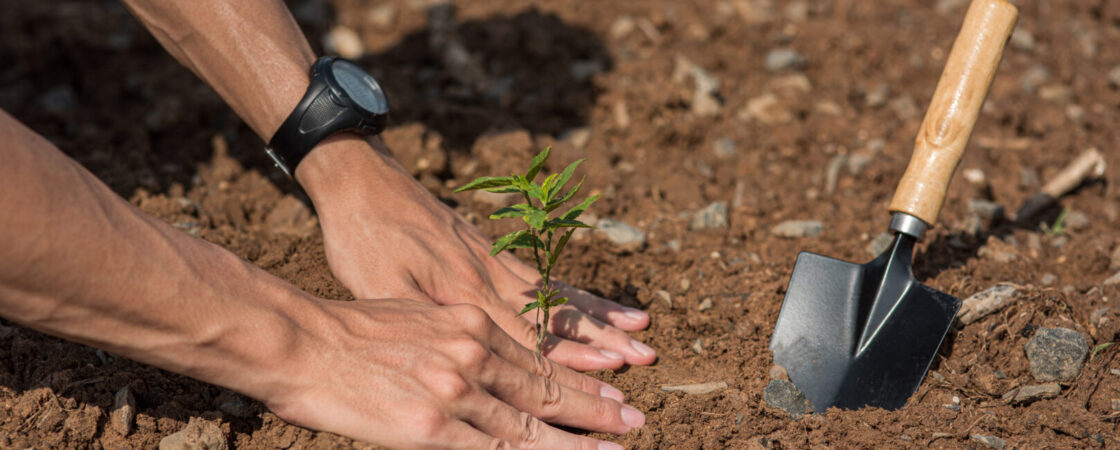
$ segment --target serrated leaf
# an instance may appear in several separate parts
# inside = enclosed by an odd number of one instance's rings
[[[512,177],[480,177],[461,187],[455,190],[456,193],[471,190],[492,188],[496,188],[510,185],[512,182]]]
[[[517,239],[523,235],[528,235],[528,231],[524,230],[520,230],[505,235],[497,239],[493,244],[490,252],[490,256],[495,256],[510,247]]]
[[[568,166],[559,176],[555,183],[550,189],[546,187],[547,201],[550,202],[558,194],[563,187],[572,177],[576,168],[586,159],[579,159]]]
[[[574,229],[568,229],[561,237],[552,251],[549,256],[549,265],[555,265],[556,262],[560,254],[561,254],[572,235],[576,230]]]
[[[568,220],[574,220],[578,218],[585,210],[589,208],[591,204],[595,202],[601,195],[596,194],[586,199],[575,207],[574,207],[564,214],[561,218]]]
[[[546,211],[550,212],[558,208],[564,204],[568,201],[578,192],[582,185],[586,177],[580,179],[578,183],[562,197],[558,199],[553,199],[549,201],[545,208]]]
[[[559,174],[550,174],[541,185],[541,190],[543,194],[542,204],[546,204],[549,199],[549,195],[548,195],[552,188],[554,183],[558,180]]]
[[[550,302],[550,307],[553,307],[561,305],[567,303],[568,299],[567,297],[560,297]]]
[[[527,214],[531,207],[529,204],[518,204],[501,208],[493,212],[488,218],[494,220],[498,219],[524,217]]]
[[[541,305],[539,301],[535,301],[525,305],[522,310],[518,313],[518,316],[525,314],[525,313],[537,308]]]
[[[543,229],[546,220],[548,220],[548,213],[542,209],[536,208],[532,208],[523,218],[530,227],[537,230]]]
[[[524,177],[531,182],[539,172],[550,155],[551,147],[549,146],[536,155],[532,161],[529,170]]]

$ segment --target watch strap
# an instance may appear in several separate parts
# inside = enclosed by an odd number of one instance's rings
[[[361,122],[361,117],[343,101],[337,97],[324,78],[327,70],[334,58],[321,58],[312,67],[309,87],[300,102],[273,135],[268,144],[266,151],[290,178],[302,159],[321,141],[332,134],[357,127]]]

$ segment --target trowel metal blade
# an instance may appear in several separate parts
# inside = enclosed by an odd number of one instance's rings
[[[914,239],[900,232],[887,251],[866,264],[856,264],[802,251],[796,262],[770,345],[776,363],[784,367],[793,383],[804,392],[815,412],[823,412],[830,407],[853,409],[868,406],[895,409],[902,407],[920,384],[961,305],[960,299],[920,284],[912,275],[911,267]]]

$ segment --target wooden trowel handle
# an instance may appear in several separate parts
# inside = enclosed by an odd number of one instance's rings
[[[973,0],[965,17],[963,25],[951,51],[917,136],[911,159],[890,204],[890,211],[909,214],[932,226],[938,218],[951,177],[961,159],[1001,58],[1004,46],[1012,33],[1018,14],[1016,7],[1004,0]]]

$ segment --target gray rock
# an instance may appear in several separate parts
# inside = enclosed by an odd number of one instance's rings
[[[874,256],[877,256],[889,249],[893,241],[894,237],[890,232],[882,232],[873,239],[866,247],[867,252]]]
[[[1035,401],[1057,397],[1061,392],[1061,386],[1057,383],[1046,383],[1044,384],[1025,386],[1017,390],[1013,390],[1004,395],[1005,399],[1009,398],[1015,403],[1031,403]]]
[[[823,225],[821,222],[812,220],[787,220],[771,228],[770,233],[776,236],[786,238],[794,238],[815,237],[820,235],[823,230]]]
[[[122,436],[128,436],[132,430],[135,418],[136,410],[135,399],[129,387],[126,385],[117,392],[114,397],[114,404],[113,408],[110,412],[110,427]]]
[[[608,218],[604,218],[599,221],[595,230],[596,234],[604,237],[611,242],[624,250],[638,250],[644,247],[646,240],[645,234],[639,229],[633,226],[618,220]]]
[[[735,156],[738,150],[737,145],[734,140],[727,138],[720,138],[713,141],[712,148],[714,154],[721,159],[727,159]]]
[[[1078,375],[1089,350],[1088,344],[1084,336],[1079,332],[1064,328],[1040,328],[1031,338],[1025,347],[1032,375],[1039,381],[1064,381],[1073,379]]]
[[[226,436],[217,425],[209,421],[195,417],[191,417],[188,424],[181,430],[160,440],[159,445],[159,450],[225,450],[229,448]]]
[[[1005,208],[998,203],[988,200],[980,198],[973,198],[967,201],[967,211],[972,214],[975,214],[988,221],[993,221],[1002,218],[1004,214]]]
[[[1040,283],[1044,286],[1048,286],[1054,284],[1058,278],[1054,274],[1050,273],[1044,273],[1040,279]]]
[[[61,114],[72,111],[78,104],[77,94],[71,86],[67,85],[59,85],[48,90],[39,96],[36,100],[37,105],[48,112]]]
[[[769,406],[777,408],[786,412],[794,419],[798,419],[811,411],[810,405],[804,394],[791,382],[782,380],[771,380],[765,389],[764,394],[764,400]]]
[[[728,384],[722,380],[717,382],[712,382],[695,384],[679,385],[664,385],[660,388],[666,392],[682,392],[686,394],[699,395],[716,392],[727,388]]]
[[[231,392],[225,391],[217,398],[219,410],[232,416],[243,418],[251,417],[256,413],[252,403],[240,395]]]
[[[974,434],[970,436],[972,440],[980,443],[988,447],[993,448],[999,450],[1003,450],[1007,445],[1007,441],[998,437]]]
[[[696,213],[690,223],[689,230],[700,230],[722,228],[728,228],[728,212],[726,203],[722,202],[715,202]]]
[[[770,50],[766,55],[764,65],[766,70],[773,72],[789,69],[801,69],[805,67],[806,59],[803,55],[791,49],[785,48]]]
[[[1073,211],[1068,213],[1064,221],[1064,225],[1067,229],[1076,231],[1086,229],[1090,224],[1090,220],[1087,215],[1079,211]]]

